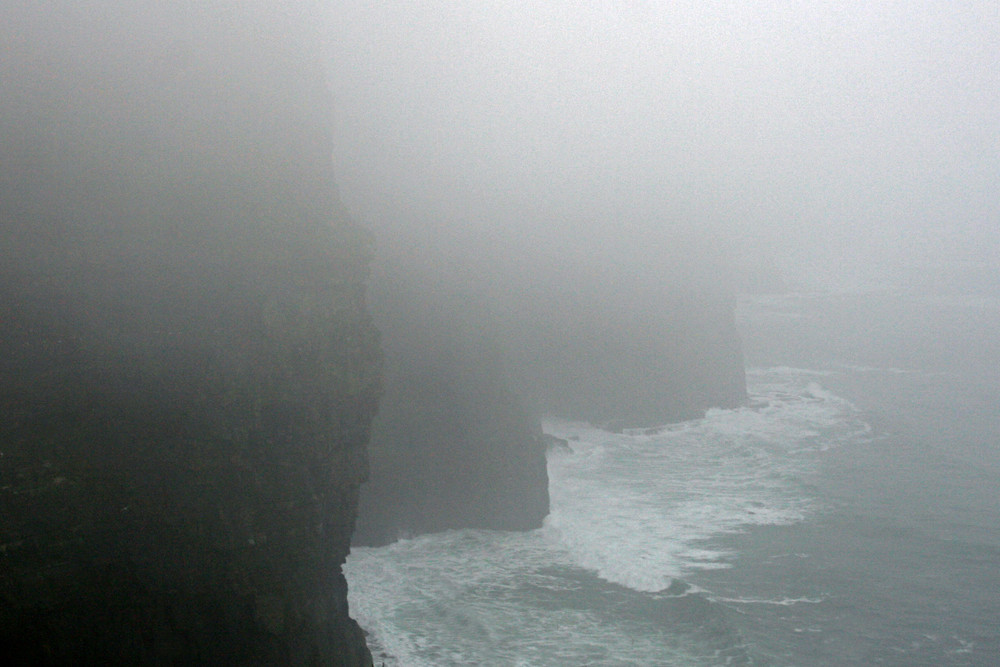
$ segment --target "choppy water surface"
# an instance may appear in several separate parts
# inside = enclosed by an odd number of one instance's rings
[[[526,533],[455,531],[403,540],[387,547],[355,549],[346,565],[352,613],[369,633],[378,660],[401,665],[827,665],[831,664],[988,665],[1000,660],[1000,505],[992,488],[1000,472],[996,395],[980,363],[948,361],[947,336],[928,335],[924,309],[944,306],[888,300],[886,295],[825,296],[765,300],[744,304],[741,314],[747,349],[751,403],[742,409],[711,411],[704,419],[615,435],[578,423],[548,420],[545,429],[568,443],[548,452],[552,509],[543,529]],[[955,317],[940,326],[968,337],[966,355],[990,358],[981,341],[991,320],[988,302],[950,304]],[[862,333],[861,328],[888,327],[896,345]]]

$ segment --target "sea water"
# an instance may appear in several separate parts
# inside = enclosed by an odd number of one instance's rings
[[[584,424],[548,419],[543,428],[567,443],[548,452],[551,510],[542,529],[523,533],[465,530],[419,536],[379,548],[355,548],[346,565],[351,611],[368,633],[377,664],[396,665],[988,665],[1000,663],[1000,392],[995,371],[1000,360],[1000,303],[990,298],[960,298],[877,291],[843,294],[797,294],[744,300],[739,311],[748,362],[749,404],[736,410],[711,410],[703,419],[614,434]]]

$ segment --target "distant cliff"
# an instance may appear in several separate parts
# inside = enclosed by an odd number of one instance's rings
[[[732,282],[710,250],[687,238],[665,253],[612,256],[600,253],[531,257],[529,248],[518,258],[453,245],[446,256],[434,244],[400,249],[390,239],[385,245],[397,252],[381,257],[371,299],[386,349],[386,394],[372,434],[370,479],[362,491],[355,545],[383,544],[404,536],[453,528],[531,529],[540,526],[548,512],[547,474],[539,414],[590,421],[610,429],[657,425],[701,416],[710,407],[738,407],[746,398],[743,358],[735,324]],[[468,270],[450,263],[465,250]]]
[[[380,391],[381,351],[364,299],[370,249],[368,238],[341,213],[330,166],[329,105],[321,71],[280,22],[289,18],[244,11],[242,4],[65,3],[5,10],[4,43],[11,47],[0,65],[0,507],[0,653],[14,664],[371,664],[362,633],[347,614],[346,583],[340,571],[353,529],[359,486],[366,473],[365,450]]]
[[[385,394],[374,427],[370,450],[371,477],[362,490],[355,545],[378,545],[416,534],[456,528],[481,528],[501,530],[525,530],[539,527],[550,509],[545,451],[538,417],[509,387],[498,347],[485,329],[469,326],[471,314],[467,305],[450,308],[442,291],[432,293],[426,282],[383,276],[373,286],[373,309],[386,348]]]
[[[554,306],[559,313],[555,318],[533,320],[531,334],[515,339],[510,350],[525,395],[548,414],[564,418],[583,420],[612,429],[647,426],[700,417],[709,407],[736,408],[746,400],[745,377],[741,345],[735,326],[734,307],[730,301],[716,296],[718,300],[689,303],[665,300],[660,311],[642,312],[621,313],[605,314],[572,306]]]
[[[494,306],[498,340],[503,341],[515,388],[541,411],[562,418],[585,420],[611,428],[654,425],[698,417],[711,407],[735,407],[746,401],[746,384],[741,344],[735,322],[735,283],[720,254],[708,238],[677,236],[668,247],[624,239],[619,247],[588,247],[547,259],[544,267],[516,273]]]

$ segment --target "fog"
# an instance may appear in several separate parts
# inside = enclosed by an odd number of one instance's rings
[[[679,2],[609,1],[558,2],[382,3],[343,1],[331,6],[327,45],[336,104],[335,160],[344,199],[356,215],[381,233],[383,246],[404,237],[407,247],[461,237],[469,244],[560,248],[649,247],[693,228],[724,241],[728,252],[742,262],[775,264],[792,284],[829,288],[899,282],[909,266],[975,265],[977,271],[996,269],[1000,196],[995,186],[1000,169],[1000,18],[992,2]]]
[[[185,239],[150,215],[150,193],[171,208],[174,190],[194,186],[239,200],[256,179],[309,179],[305,171],[284,171],[298,158],[316,166],[331,160],[345,208],[376,238],[372,307],[404,303],[422,331],[449,317],[452,327],[497,336],[509,354],[529,348],[523,337],[532,329],[552,347],[586,318],[594,338],[652,341],[662,330],[691,330],[675,339],[729,330],[719,304],[728,304],[740,271],[764,266],[797,290],[916,285],[920,289],[996,290],[1000,249],[1000,121],[1000,16],[990,3],[867,3],[429,2],[378,4],[352,0],[307,1],[237,10],[226,1],[174,8],[139,2],[124,10],[106,2],[13,5],[3,11],[14,58],[3,61],[1,142],[8,164],[2,184],[7,203],[31,189],[51,205],[71,189],[42,184],[87,181],[108,200],[74,216],[82,243],[138,258],[169,246],[189,254],[192,266],[236,258],[240,214],[209,245]],[[288,66],[274,54],[317,46],[333,104],[305,83],[277,105],[257,80]],[[102,234],[103,209],[123,183],[128,193],[113,205],[136,211],[133,238]],[[332,145],[295,129],[296,120],[331,109]],[[220,63],[234,73],[224,87],[198,68],[201,61]],[[282,110],[265,123],[283,128],[262,141],[260,116],[250,108]]]
[[[1000,440],[996,372],[1000,359],[1000,10],[995,0],[964,2],[548,0],[250,0],[7,0],[0,8],[0,571],[0,640],[50,663],[111,652],[123,662],[229,662],[253,655],[263,664],[339,662],[389,664],[849,664],[997,664]],[[356,527],[363,535],[344,572],[351,580],[350,621],[343,565]],[[738,298],[739,289],[784,292]]]
[[[979,273],[995,272],[1000,246],[1000,193],[1000,16],[992,2],[782,2],[520,1],[376,3],[338,0],[257,6],[260,24],[234,30],[250,34],[264,25],[288,43],[322,41],[335,105],[333,158],[343,199],[357,219],[377,231],[384,253],[452,244],[446,250],[456,264],[487,264],[485,252],[505,248],[525,262],[528,251],[589,258],[670,247],[693,230],[740,262],[774,264],[793,285],[832,287],[904,281],[907,267],[972,266]],[[186,111],[164,91],[144,90],[149,81],[190,61],[201,33],[236,16],[226,2],[206,3],[186,19],[148,2],[122,9],[100,3],[15,4],[3,10],[13,58],[4,59],[4,141],[9,145],[35,141],[65,162],[68,148],[25,135],[24,117],[35,117],[28,127],[82,132],[74,149],[96,169],[113,160],[114,146],[142,140]],[[118,73],[117,91],[94,82],[109,67]],[[138,92],[149,113],[137,114],[121,101]],[[87,42],[96,30],[112,37],[104,45]],[[29,92],[41,80],[50,91],[47,98]],[[190,149],[212,140],[194,136]],[[114,63],[125,52],[133,62]]]

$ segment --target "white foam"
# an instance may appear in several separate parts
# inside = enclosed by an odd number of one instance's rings
[[[345,565],[352,614],[369,633],[377,663],[406,666],[483,664],[540,665],[626,663],[676,665],[721,664],[723,656],[705,658],[701,647],[680,643],[674,635],[658,635],[597,620],[590,609],[560,602],[588,594],[573,576],[546,575],[546,568],[583,568],[612,583],[665,597],[709,594],[687,586],[679,596],[668,590],[674,579],[698,570],[729,567],[740,555],[727,549],[721,536],[753,527],[794,524],[816,511],[807,484],[827,449],[867,431],[853,406],[815,382],[822,374],[800,368],[752,369],[748,374],[753,407],[711,411],[703,418],[656,429],[614,434],[580,423],[549,420],[544,430],[569,442],[548,452],[551,510],[542,529],[524,533],[457,531],[421,536],[376,549],[355,549]],[[792,606],[819,602],[810,598],[766,599],[718,599],[735,604]]]
[[[954,654],[958,655],[965,654],[971,654],[976,644],[972,641],[966,640],[956,635],[952,635],[951,638],[960,644],[959,648],[947,651],[950,654]]]
[[[588,594],[586,581],[565,575],[573,570],[568,556],[560,546],[549,541],[543,531],[508,533],[489,531],[447,531],[379,548],[354,550],[344,568],[348,578],[351,613],[368,632],[376,651],[375,662],[413,667],[480,664],[519,665],[626,664],[698,665],[719,664],[706,658],[697,636],[678,636],[670,626],[651,628],[647,623],[621,616],[609,607],[598,613],[572,602]],[[690,591],[664,597],[683,598]],[[546,573],[553,568],[563,568],[559,573]]]
[[[709,598],[714,601],[727,603],[784,606],[793,606],[799,604],[819,604],[825,601],[825,598],[810,598],[806,597],[773,599],[753,598],[744,597],[734,598],[712,596]]]
[[[912,370],[895,367],[877,367],[862,365],[853,365],[839,363],[837,366],[853,373],[881,373],[898,375],[903,374],[911,374],[917,372]]]
[[[660,591],[693,570],[729,567],[735,555],[720,547],[714,538],[755,526],[792,524],[803,520],[813,509],[812,500],[802,487],[818,463],[815,457],[846,438],[854,438],[869,432],[854,406],[812,380],[824,372],[784,368],[753,369],[748,373],[753,407],[711,411],[703,418],[659,429],[612,434],[582,423],[549,420],[543,425],[547,433],[569,440],[569,450],[549,456],[551,512],[544,525],[552,539],[563,545],[577,564],[610,581],[641,591]]]
[[[786,376],[790,375],[807,376],[834,376],[839,374],[838,372],[829,370],[822,370],[783,366],[777,366],[775,367],[751,368],[746,370],[748,374],[755,374],[761,376]]]

